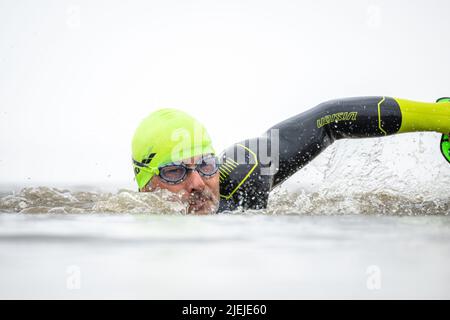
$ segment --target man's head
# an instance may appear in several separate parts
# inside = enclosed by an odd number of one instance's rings
[[[219,176],[217,168],[218,164],[210,138],[203,125],[186,113],[175,109],[161,109],[152,113],[141,122],[135,132],[132,143],[132,154],[135,176],[140,191],[149,192],[158,189],[166,189],[179,195],[181,200],[189,204],[188,210],[190,213],[205,214],[216,211],[219,200]]]

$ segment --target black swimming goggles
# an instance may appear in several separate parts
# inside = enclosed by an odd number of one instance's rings
[[[165,182],[171,184],[176,184],[180,183],[184,181],[189,171],[196,171],[202,176],[206,177],[210,177],[214,175],[218,170],[219,166],[219,161],[217,157],[213,155],[208,155],[201,158],[195,163],[195,167],[190,167],[186,166],[183,162],[176,162],[164,165],[159,167],[159,177]]]

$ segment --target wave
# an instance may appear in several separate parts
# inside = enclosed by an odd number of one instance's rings
[[[185,215],[187,211],[186,204],[176,200],[171,193],[163,189],[152,193],[141,193],[124,189],[114,192],[73,191],[51,187],[42,186],[24,188],[18,192],[13,192],[0,196],[0,212],[32,214],[44,213],[51,214],[87,214],[91,213],[132,214],[160,214]],[[269,196],[268,208],[261,210],[238,210],[227,213],[236,214],[293,215],[344,215],[348,214],[413,216],[422,215],[450,215],[450,199],[435,199],[418,195],[407,195],[390,191],[350,192],[340,193],[336,191],[323,190],[319,192],[309,192],[303,191],[297,192],[278,190]]]

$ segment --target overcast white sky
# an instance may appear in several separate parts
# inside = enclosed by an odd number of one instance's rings
[[[121,183],[126,187],[134,187],[130,156],[130,143],[133,132],[139,121],[154,109],[164,107],[175,107],[191,113],[205,123],[219,151],[228,144],[261,133],[274,124],[329,99],[348,96],[385,95],[428,101],[450,94],[450,2],[445,0],[424,1],[330,1],[264,1],[260,0],[194,1],[171,0],[159,1],[47,1],[0,0],[0,183],[100,183]]]

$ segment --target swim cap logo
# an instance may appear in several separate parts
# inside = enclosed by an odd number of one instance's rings
[[[149,157],[144,158],[140,163],[136,161],[134,161],[134,162],[136,166],[134,168],[135,175],[138,175],[140,172],[140,168],[137,167],[137,166],[143,167],[147,167],[148,165],[153,159],[156,155],[156,153],[151,153],[147,156]],[[151,150],[153,148],[150,148],[150,152]]]
[[[150,153],[148,157],[143,159],[141,162],[146,165],[148,165],[154,157],[157,154],[155,153]]]

